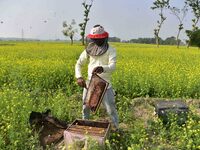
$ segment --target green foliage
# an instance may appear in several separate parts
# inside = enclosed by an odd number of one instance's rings
[[[132,39],[129,41],[127,41],[131,43],[135,43],[150,44],[157,44],[155,42],[155,38],[140,38],[136,39]],[[171,37],[167,37],[164,41],[161,37],[159,40],[161,45],[176,45],[177,43],[177,41],[175,37],[173,36]],[[181,39],[180,41],[179,39],[179,43],[182,43]]]
[[[200,30],[197,30],[191,33],[191,39],[190,37],[191,42],[190,40],[190,45],[199,47],[200,49]]]
[[[176,45],[177,40],[176,39],[176,38],[172,36],[173,37],[166,38],[164,42],[162,43],[165,43],[167,45]]]
[[[153,7],[152,5],[151,9],[157,9],[164,8],[168,8],[169,6],[169,1],[171,0],[157,0],[153,2]]]
[[[121,39],[117,37],[109,37],[108,41],[111,42],[121,42]]]
[[[186,0],[185,3],[191,8],[195,18],[193,19],[192,20],[192,29],[190,30],[186,30],[186,33],[189,39],[187,42],[189,47],[190,44],[191,38],[191,33],[197,30],[198,30],[198,26],[197,25],[199,21],[200,17],[200,1],[198,0]]]
[[[200,53],[196,48],[192,48],[188,51],[187,49],[182,47],[178,50],[172,46],[163,46],[158,50],[152,45],[139,45],[133,44],[111,43],[117,50],[118,54],[117,65],[117,69],[113,76],[112,80],[113,86],[116,92],[116,104],[120,121],[120,130],[110,134],[110,138],[106,142],[106,149],[110,150],[115,149],[123,150],[124,149],[132,150],[149,149],[200,149],[200,126],[199,117],[190,112],[186,125],[178,126],[175,124],[170,128],[166,128],[159,119],[153,115],[153,109],[151,105],[144,101],[139,101],[141,104],[136,103],[135,97],[164,97],[173,98],[177,97],[184,98],[200,98],[199,89],[200,91],[199,62]],[[70,45],[65,43],[49,42],[18,42],[14,43],[9,42],[5,43],[0,43],[0,116],[0,149],[4,150],[17,149],[31,149],[29,150],[42,149],[39,145],[37,134],[33,134],[29,125],[28,121],[31,111],[43,112],[47,109],[52,109],[52,115],[71,124],[74,119],[81,118],[81,114],[82,102],[81,97],[82,89],[75,84],[74,71],[74,65],[83,48],[80,44]],[[191,110],[192,112],[196,109],[198,113],[200,103],[197,99]],[[88,148],[93,149],[98,149],[98,144],[94,142],[89,142]],[[101,117],[103,113],[99,112],[98,115],[92,115],[92,119]],[[84,65],[83,74],[86,77],[87,69]],[[144,105],[143,108],[140,104]]]

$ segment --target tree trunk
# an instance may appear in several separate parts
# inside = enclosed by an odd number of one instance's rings
[[[71,44],[72,46],[73,44],[73,36],[70,36]]]
[[[190,46],[190,38],[187,44],[187,48],[191,47]]]
[[[82,37],[82,45],[86,45],[85,44],[84,34]]]
[[[159,49],[159,37],[158,36],[154,37],[156,38],[156,44]]]
[[[181,30],[179,29],[176,39],[177,43],[177,47],[178,49],[180,45],[180,41],[179,38]]]

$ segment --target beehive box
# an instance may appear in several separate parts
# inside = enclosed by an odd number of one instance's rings
[[[80,120],[76,119],[64,132],[64,139],[66,147],[67,147],[70,145],[72,145],[78,141],[80,143],[82,142],[81,146],[82,144],[83,146],[88,138],[88,137],[98,142],[98,144],[103,146],[105,143],[105,141],[109,134],[110,128],[110,123],[108,122],[91,121],[87,120]]]
[[[168,118],[172,115],[176,115],[177,119],[176,117],[177,123],[181,125],[181,124],[185,123],[185,122],[187,119],[187,114],[189,110],[188,106],[182,101],[180,100],[172,100],[170,101],[158,101],[155,105],[155,111],[158,116],[159,117],[161,118],[164,124],[170,123],[170,118]]]

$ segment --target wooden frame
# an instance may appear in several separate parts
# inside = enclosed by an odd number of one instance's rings
[[[87,91],[86,96],[84,101],[86,105],[87,106],[88,106],[93,113],[96,113],[98,109],[99,108],[104,96],[109,84],[109,83],[96,74],[93,74],[90,81]]]

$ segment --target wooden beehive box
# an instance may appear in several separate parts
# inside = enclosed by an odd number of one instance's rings
[[[91,140],[93,140],[97,141],[99,145],[104,145],[105,143],[106,138],[109,136],[110,128],[110,123],[108,122],[91,121],[89,120],[82,120],[76,119],[64,132],[64,140],[67,148],[70,144],[73,144],[74,142],[81,141],[84,143],[87,139],[88,137],[93,139]]]

